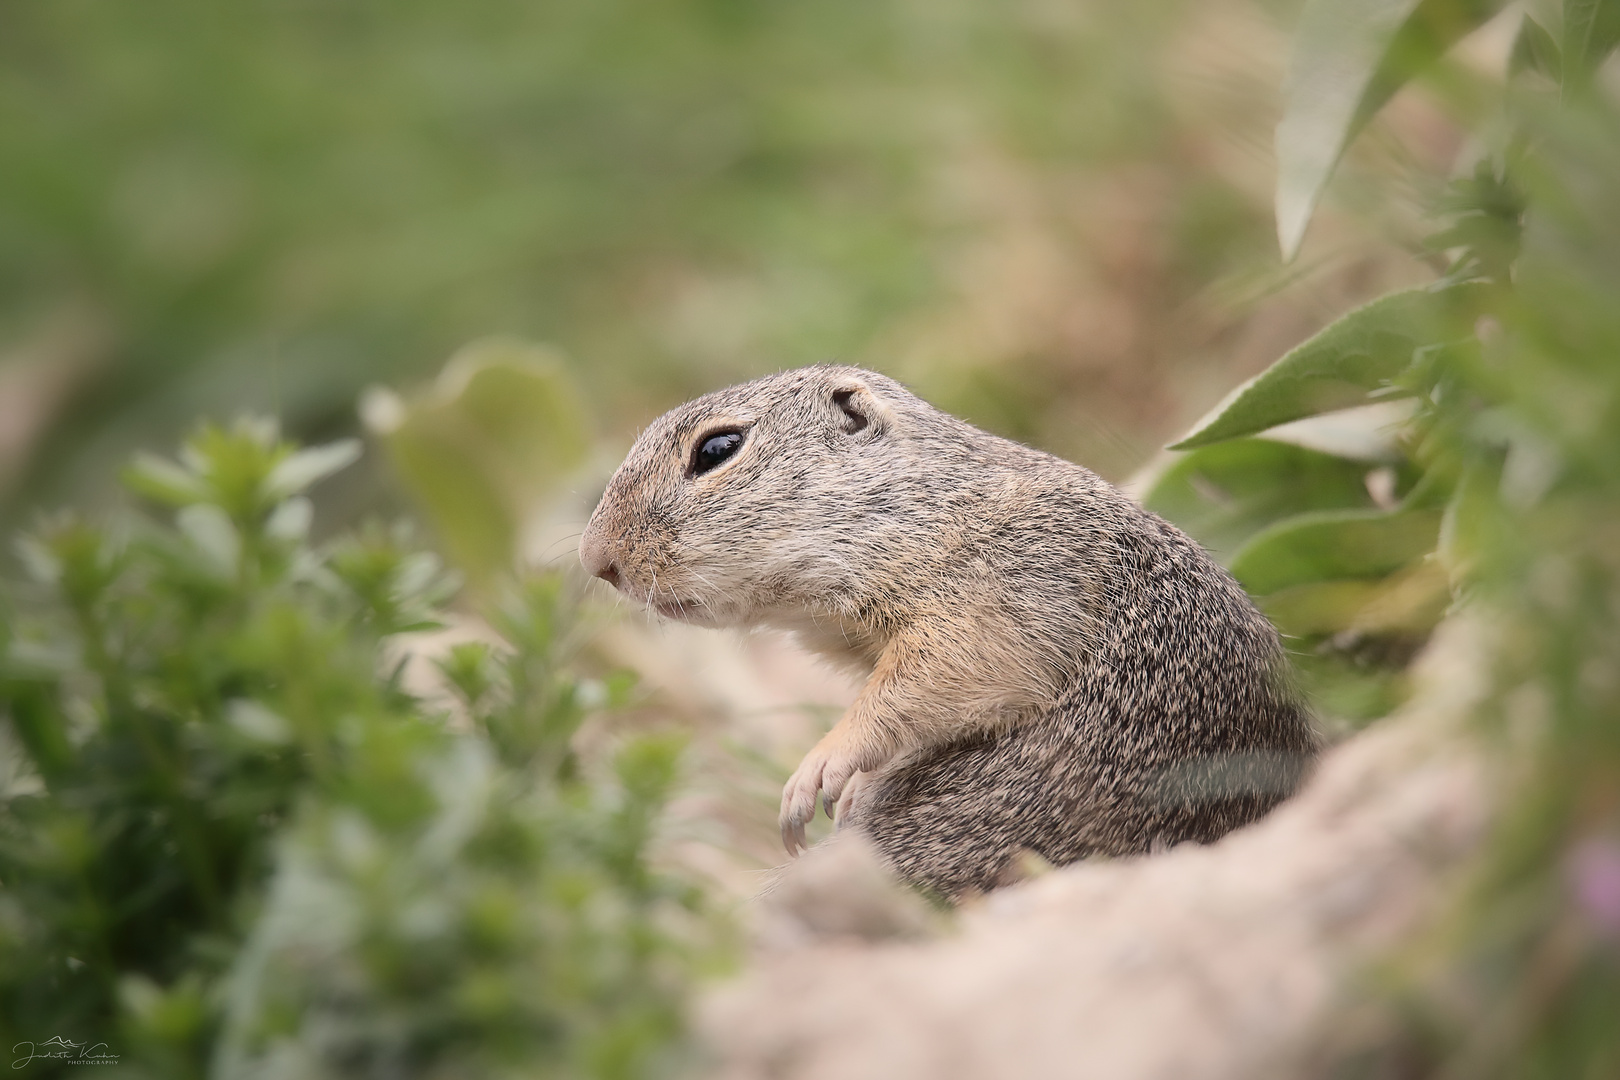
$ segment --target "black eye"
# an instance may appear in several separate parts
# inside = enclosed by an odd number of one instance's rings
[[[739,432],[725,432],[708,436],[700,442],[694,454],[692,471],[695,476],[708,472],[733,455],[741,445],[744,436]]]

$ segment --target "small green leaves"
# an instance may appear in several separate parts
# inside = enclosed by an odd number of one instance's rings
[[[15,544],[18,555],[31,576],[38,582],[55,587],[75,607],[86,608],[94,604],[124,570],[125,539],[121,532],[98,529],[76,516],[65,515],[46,522],[34,534],[21,536]]]
[[[1470,283],[1445,287],[1415,289],[1391,294],[1346,314],[1232,393],[1195,431],[1170,448],[1187,450],[1257,433],[1287,422],[1329,411],[1364,404],[1374,392],[1404,393],[1395,380],[1411,363],[1418,347],[1446,342],[1471,331],[1472,318],[1482,300],[1482,286]]]
[[[309,545],[310,501],[295,493],[354,459],[354,443],[303,451],[280,440],[269,423],[201,428],[175,463],[148,457],[129,470],[131,484],[176,512],[173,525],[144,521],[124,534],[65,516],[48,522],[18,546],[36,580],[0,617],[0,796],[0,873],[6,909],[0,930],[0,1030],[19,1038],[81,1026],[118,1034],[117,1050],[146,1076],[256,1076],[289,1059],[296,1074],[348,1075],[355,1060],[387,1060],[409,1075],[586,1075],[595,1046],[615,1046],[626,1075],[639,1075],[680,1036],[680,1003],[705,931],[690,902],[695,890],[650,865],[652,827],[675,778],[679,746],[669,739],[624,737],[617,752],[588,760],[571,743],[581,722],[627,697],[623,678],[583,684],[565,668],[572,596],[557,579],[524,581],[495,621],[505,640],[457,645],[438,666],[462,700],[453,719],[403,676],[401,632],[434,627],[456,584],[437,556],[414,548],[407,529],[370,527],[318,549]]]
[[[1285,94],[1285,112],[1275,135],[1278,166],[1276,209],[1279,242],[1285,261],[1295,256],[1322,190],[1348,144],[1402,84],[1442,55],[1453,43],[1491,17],[1501,5],[1500,0],[1370,0],[1354,4],[1333,0],[1309,0],[1300,19]]]
[[[1505,285],[1510,279],[1510,268],[1520,249],[1526,200],[1505,169],[1488,157],[1478,162],[1472,175],[1453,178],[1435,209],[1450,220],[1447,227],[1425,239],[1425,248],[1454,253],[1455,257],[1446,275],[1446,281],[1486,280]]]
[[[147,454],[139,454],[121,476],[128,488],[158,503],[180,508],[206,502],[216,506],[240,527],[255,527],[281,503],[357,460],[362,447],[353,439],[301,450],[280,439],[274,423],[263,418],[243,418],[228,429],[205,423],[182,447],[179,464]]]
[[[498,673],[490,645],[484,642],[458,642],[448,650],[447,654],[434,662],[467,708],[477,710],[497,683]]]
[[[336,541],[329,550],[324,569],[341,583],[360,604],[360,618],[380,634],[386,635],[440,628],[439,610],[453,595],[460,581],[455,575],[446,573],[438,556],[431,552],[414,550],[408,530],[400,527],[389,531],[373,525]]]

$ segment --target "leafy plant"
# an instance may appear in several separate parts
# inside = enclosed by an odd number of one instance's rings
[[[1278,131],[1278,224],[1285,255],[1295,251],[1317,197],[1344,148],[1406,78],[1423,75],[1484,149],[1474,169],[1455,180],[1433,209],[1446,222],[1429,243],[1448,257],[1448,271],[1431,287],[1382,298],[1345,316],[1236,393],[1176,448],[1185,452],[1146,495],[1147,501],[1219,540],[1233,569],[1317,665],[1337,655],[1383,674],[1382,688],[1360,682],[1363,715],[1377,715],[1399,699],[1398,671],[1448,607],[1480,610],[1499,634],[1485,665],[1497,682],[1486,729],[1511,745],[1518,778],[1475,887],[1440,942],[1405,968],[1382,1025],[1337,1049],[1338,1073],[1360,1076],[1611,1076],[1620,1067],[1620,778],[1620,380],[1620,111],[1597,71],[1620,39],[1620,2],[1574,0],[1524,16],[1504,81],[1494,84],[1444,61],[1446,47],[1496,13],[1497,3],[1454,0],[1365,4],[1309,0],[1302,18],[1286,115]],[[1323,461],[1287,444],[1345,420],[1347,406],[1388,424],[1393,401],[1402,412],[1386,430],[1381,461],[1338,453]],[[1362,472],[1367,504],[1353,488]]]
[[[502,643],[461,645],[440,662],[454,703],[433,704],[408,690],[398,634],[434,627],[455,583],[399,531],[374,528],[314,547],[303,489],[356,458],[352,443],[297,451],[267,422],[201,429],[175,463],[143,458],[126,475],[131,488],[176,510],[173,528],[136,520],[104,528],[63,516],[21,542],[34,583],[16,588],[0,629],[0,724],[6,776],[0,806],[0,1042],[105,1042],[127,1068],[157,1076],[643,1075],[679,1047],[681,989],[710,939],[696,892],[647,864],[652,822],[673,780],[678,745],[662,737],[626,741],[606,772],[572,753],[570,738],[591,710],[623,700],[627,685],[582,683],[563,668],[571,618],[567,589],[554,577],[527,582],[492,619]]]

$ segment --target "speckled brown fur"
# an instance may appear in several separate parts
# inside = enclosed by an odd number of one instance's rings
[[[995,886],[1025,850],[1058,865],[1094,854],[1129,855],[1188,840],[1208,841],[1261,815],[1294,788],[1317,746],[1306,714],[1292,691],[1277,635],[1228,574],[1189,538],[1083,468],[979,430],[931,407],[885,376],[853,368],[819,365],[770,376],[698,398],[653,422],[610,482],[581,542],[585,567],[670,617],[709,626],[776,626],[868,680],[847,714],[806,758],[783,794],[783,838],[793,850],[821,792],[839,805],[840,826],[863,829],[902,876],[949,897]],[[693,472],[694,450],[721,430],[744,433],[739,449],[710,471]]]

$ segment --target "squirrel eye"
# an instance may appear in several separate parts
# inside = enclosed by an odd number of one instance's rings
[[[708,472],[733,455],[741,445],[744,436],[739,432],[725,432],[706,437],[698,446],[693,459],[693,474],[698,475]]]

